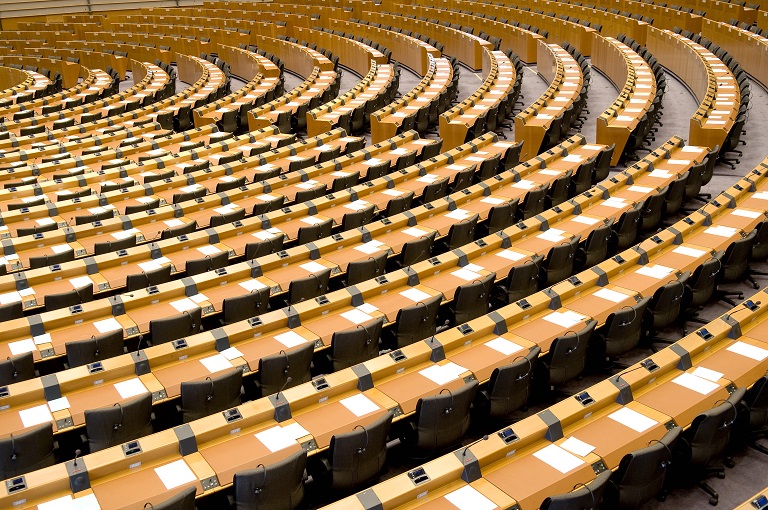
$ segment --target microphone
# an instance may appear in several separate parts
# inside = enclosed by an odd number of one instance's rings
[[[210,382],[211,389],[210,394],[206,396],[206,401],[210,402],[211,401],[213,400],[214,388],[214,384],[212,378],[209,376],[204,379]]]
[[[365,443],[363,447],[359,448],[356,449],[355,453],[359,455],[365,452],[369,443],[369,435],[367,429],[362,425],[356,425],[353,430],[360,428],[365,432]]]
[[[462,452],[462,461],[464,458],[469,448],[480,442],[485,441],[489,439],[489,438],[488,434],[484,435],[479,439],[467,445]]]
[[[589,492],[592,499],[592,504],[589,509],[585,509],[588,510],[593,510],[597,507],[596,506],[595,496],[593,492],[586,484],[582,483],[578,483],[573,486],[574,491],[577,487],[581,486],[583,487]]]
[[[287,386],[289,384],[292,382],[292,377],[288,376],[290,377],[287,377],[283,385],[276,395],[274,399],[279,402],[280,394]]]
[[[191,330],[194,332],[196,328],[196,325],[194,319],[189,312],[185,310],[184,313],[185,314],[188,316],[191,322]]]
[[[73,463],[73,467],[77,467],[77,462],[78,456],[79,458],[81,454],[81,450],[76,448],[74,461]]]
[[[145,509],[150,508],[152,510],[154,510],[154,507],[152,503],[150,502],[146,502],[143,508]]]
[[[444,388],[438,393],[441,394],[446,390],[449,394],[451,398],[449,406],[444,409],[444,414],[449,414],[452,412],[453,408],[453,401],[454,399],[451,390],[447,388]]]
[[[729,400],[722,399],[717,401],[716,401],[713,407],[718,405],[722,403],[726,403],[730,405],[733,409],[734,413],[734,418],[729,421],[724,422],[719,428],[720,431],[727,428],[734,424],[738,416],[738,412],[735,405]]]
[[[15,449],[15,439],[13,435],[13,434],[10,435],[11,443],[11,449],[12,453],[11,456],[11,460],[15,461],[17,459],[17,455]]]
[[[362,324],[358,324],[357,327],[358,328],[362,328],[365,332],[367,336],[366,345],[370,345],[372,341],[371,335],[367,328]]]
[[[8,355],[7,359],[10,363],[13,371],[12,378],[15,379],[18,377],[18,372],[16,369],[14,360],[9,356]]]
[[[261,467],[263,471],[263,480],[261,485],[257,487],[254,487],[254,494],[261,498],[261,493],[266,486],[266,481],[267,471],[264,465],[265,464],[260,463],[257,467]]]
[[[665,469],[672,464],[672,453],[669,447],[659,439],[652,439],[648,441],[647,446],[649,446],[655,443],[661,444],[667,451],[669,455],[669,460],[662,460],[659,467],[662,469]]]
[[[283,355],[285,358],[285,366],[283,371],[284,375],[288,375],[290,367],[289,358],[287,354],[284,350],[282,350],[278,353]]]
[[[632,320],[630,321],[626,321],[622,320],[619,324],[619,326],[623,327],[631,324],[636,320],[637,316],[637,309],[628,305],[624,305],[620,310],[621,311],[625,309],[629,309],[634,311],[634,315]]]
[[[530,376],[532,371],[533,367],[531,360],[526,356],[518,356],[512,360],[512,363],[516,362],[517,360],[522,359],[526,360],[528,364],[528,370],[525,374],[521,374],[516,378],[515,382],[525,379]]]
[[[726,316],[728,319],[732,319],[734,315],[742,310],[747,309],[745,310],[753,311],[758,308],[761,303],[761,301],[752,302],[751,300],[747,299],[742,304],[743,309],[732,312]],[[748,304],[751,303],[751,306]]]
[[[621,372],[615,376],[615,382],[618,383],[622,375],[625,375],[636,370],[640,369],[645,368],[642,364],[640,365],[630,369],[625,370]]]
[[[113,424],[113,430],[115,431],[119,430],[122,426],[123,421],[124,417],[124,411],[122,405],[118,402],[113,405],[113,407],[117,406],[119,408],[120,412],[120,418],[118,423]]]
[[[137,344],[137,349],[136,354],[138,359],[142,358],[141,357],[141,343],[143,339],[144,341],[144,336],[142,335],[141,334],[139,340]]]

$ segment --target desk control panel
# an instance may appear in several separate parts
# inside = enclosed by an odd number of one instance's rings
[[[124,443],[121,447],[126,458],[140,453],[143,451],[139,442],[140,441],[131,441],[127,443]]]
[[[507,428],[497,433],[499,437],[503,440],[505,444],[509,444],[513,442],[518,440],[520,438],[514,432],[511,428]]]
[[[768,498],[764,495],[760,495],[759,497],[751,501],[751,505],[756,509],[761,510],[768,510]]]
[[[430,478],[422,466],[407,473],[409,478],[415,486],[420,485],[430,480]]]

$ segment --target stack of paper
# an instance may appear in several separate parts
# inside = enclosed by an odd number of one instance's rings
[[[487,341],[484,345],[506,356],[508,356],[517,352],[521,351],[523,347],[513,342],[501,337],[497,337],[497,338]]]
[[[672,380],[672,382],[703,395],[706,395],[715,391],[721,386],[711,381],[690,373],[686,372]]]
[[[276,335],[274,337],[277,341],[290,348],[300,345],[307,342],[307,340],[295,332],[293,331],[288,331],[288,332]]]
[[[463,373],[467,372],[467,369],[452,362],[450,362],[444,365],[434,365],[418,372],[420,374],[438,385],[443,385],[451,381],[458,379]]]
[[[424,301],[431,298],[430,295],[416,288],[411,288],[401,292],[399,294],[407,299],[416,303]]]
[[[380,409],[378,405],[372,401],[364,394],[358,394],[341,400],[340,401],[341,404],[358,417],[364,416]]]
[[[543,319],[554,324],[567,328],[571,328],[586,318],[585,316],[569,310],[570,311],[561,312],[555,311],[544,317]]]
[[[310,435],[308,431],[302,427],[298,423],[294,423],[284,427],[279,425],[255,434],[255,437],[265,445],[272,453],[289,447],[296,444],[297,439]]]
[[[671,274],[674,270],[668,267],[656,264],[657,265],[645,265],[636,271],[636,274],[647,276],[656,279],[661,279],[665,278]]]
[[[585,464],[582,460],[555,444],[551,444],[534,453],[535,457],[564,474]]]

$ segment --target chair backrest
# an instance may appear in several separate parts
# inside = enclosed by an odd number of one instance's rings
[[[688,307],[696,307],[704,305],[710,299],[714,292],[716,286],[717,280],[722,264],[720,258],[724,252],[720,252],[696,268],[686,284],[686,291],[690,293],[690,298],[686,305]]]
[[[436,331],[436,320],[442,298],[439,294],[415,305],[402,308],[398,311],[395,328],[396,346],[400,348],[413,343],[430,337],[434,335]]]
[[[592,481],[587,484],[577,484],[577,489],[571,492],[546,498],[540,505],[540,510],[583,510],[585,509],[596,510],[601,507],[602,495],[611,477],[611,470],[605,470]]]
[[[347,286],[351,285],[355,285],[364,281],[383,275],[386,271],[387,252],[383,251],[371,256],[365,260],[352,261],[348,264],[347,271]]]
[[[371,324],[367,325],[359,324],[354,328],[334,332],[332,337],[330,358],[334,372],[341,370],[376,357],[379,352],[379,342],[385,318],[381,317]]]
[[[514,359],[510,364],[494,369],[491,375],[488,386],[489,414],[491,418],[508,421],[514,412],[526,405],[531,391],[531,385],[536,361],[542,349],[537,346],[528,352]]]
[[[60,253],[31,257],[29,259],[30,268],[33,269],[45,267],[48,267],[55,264],[61,264],[75,259],[74,250],[67,250]]]
[[[119,240],[102,242],[94,244],[94,251],[95,255],[99,255],[103,254],[112,253],[116,251],[123,250],[136,246],[137,242],[137,235],[132,235]]]
[[[433,453],[459,442],[468,429],[470,421],[470,407],[477,391],[478,385],[477,381],[472,381],[455,390],[443,389],[438,395],[422,398],[418,401],[416,409],[416,439],[415,446],[421,450]]]
[[[328,455],[328,460],[330,465],[331,487],[336,490],[347,490],[355,488],[377,476],[386,464],[387,452],[386,443],[393,416],[392,412],[388,412],[368,426],[357,425],[353,431],[344,434],[334,435],[331,439]]]
[[[372,204],[366,207],[349,213],[345,213],[342,219],[341,230],[344,231],[350,230],[354,228],[358,228],[368,223],[373,219],[375,212],[375,206]]]
[[[650,445],[627,454],[623,457],[617,470],[612,479],[612,488],[609,492],[612,504],[617,508],[637,508],[661,492],[669,467],[672,462],[672,452],[682,431],[681,427],[674,427],[665,434],[661,440],[651,443]]]
[[[427,259],[431,257],[432,248],[437,234],[436,232],[432,232],[419,238],[405,243],[402,248],[399,262],[402,267],[406,267]]]
[[[168,499],[156,505],[149,503],[145,503],[145,508],[151,510],[195,510],[195,503],[196,487],[192,486],[180,492]]]
[[[267,287],[260,289],[254,289],[250,293],[238,296],[223,299],[222,309],[223,321],[225,325],[240,321],[266,313],[268,308],[269,294],[270,289]]]
[[[640,341],[642,332],[643,319],[647,306],[651,299],[650,296],[638,302],[623,307],[619,310],[609,315],[604,325],[601,329],[600,334],[604,339],[606,352],[606,356],[611,357],[618,356],[637,346]]]
[[[547,256],[541,264],[540,283],[540,287],[544,288],[555,284],[569,277],[573,273],[574,259],[580,239],[580,235],[576,235],[571,239],[553,247],[549,251]]]
[[[31,379],[35,377],[34,357],[31,351],[25,353],[8,357],[4,360],[0,361],[0,386],[6,386],[18,382]]]
[[[182,314],[150,321],[149,327],[151,340],[152,345],[157,345],[195,334],[201,328],[202,310],[199,306],[193,309],[184,311]]]
[[[151,271],[128,275],[126,278],[126,291],[129,292],[140,290],[152,286],[160,285],[160,284],[168,282],[171,280],[171,264]]]
[[[405,211],[405,210],[410,209],[413,201],[414,195],[414,191],[408,191],[405,195],[394,198],[388,202],[386,207],[385,214],[387,217],[395,215]]]
[[[118,402],[112,406],[85,411],[85,424],[90,452],[94,452],[151,434],[153,430],[151,421],[152,413],[152,397],[151,393],[146,394],[123,403]]]
[[[292,510],[300,504],[304,496],[304,472],[307,461],[307,453],[303,449],[273,464],[267,466],[261,465],[254,469],[235,473],[233,480],[233,486],[236,510]]]
[[[720,281],[727,283],[737,282],[743,279],[749,268],[749,261],[751,257],[752,249],[756,236],[756,232],[754,229],[745,237],[736,241],[732,242],[726,250],[722,260],[723,265],[720,274]]]
[[[0,478],[5,479],[17,476],[39,469],[53,465],[55,461],[53,430],[53,425],[50,423],[27,429],[23,432],[0,440]]]
[[[508,303],[514,303],[532,294],[538,290],[538,281],[541,263],[544,257],[536,255],[532,257],[531,260],[527,261],[521,265],[515,266],[509,271],[505,284],[507,291],[507,297]]]
[[[669,282],[656,290],[649,305],[650,312],[653,319],[653,327],[657,330],[670,324],[677,319],[681,309],[682,299],[686,283],[690,273],[686,272],[678,280]]]
[[[317,297],[324,294],[328,291],[328,284],[330,277],[331,271],[329,268],[316,273],[313,273],[306,277],[293,280],[290,282],[287,297],[287,303],[293,304]]]
[[[7,304],[0,306],[0,322],[3,322],[23,317],[24,316],[23,309],[23,304],[21,300],[16,302]]]
[[[221,251],[212,255],[207,255],[203,258],[186,261],[186,270],[187,276],[192,276],[224,267],[228,264],[228,251]]]
[[[514,223],[517,212],[519,201],[517,198],[506,203],[494,206],[489,213],[487,221],[487,234],[493,234],[510,226]]]
[[[529,190],[525,197],[522,206],[518,210],[518,219],[524,220],[534,216],[540,213],[544,210],[545,200],[548,188],[545,186]]]
[[[616,250],[621,251],[633,245],[637,237],[639,228],[641,205],[637,206],[624,212],[615,225],[614,232],[616,240]]]
[[[91,284],[80,288],[65,292],[56,294],[47,294],[45,297],[45,306],[47,311],[69,307],[91,301],[93,300],[93,285]]]
[[[749,410],[749,427],[751,431],[760,431],[768,426],[768,377],[763,376],[752,386],[744,397],[744,401]]]
[[[195,231],[197,225],[196,221],[193,221],[177,227],[167,229],[162,231],[161,235],[161,239],[172,239],[177,237],[183,235],[189,234]]]
[[[583,246],[583,256],[577,256],[577,260],[579,265],[579,269],[584,269],[592,267],[606,259],[608,255],[609,243],[611,232],[611,224],[602,224],[590,232]]]
[[[88,364],[98,361],[121,355],[124,351],[124,341],[122,328],[98,336],[94,336],[89,339],[66,342],[65,345],[68,366],[71,368]]]
[[[640,227],[643,232],[653,230],[660,223],[662,215],[664,202],[668,191],[668,186],[662,189],[662,190],[646,199],[640,213]]]
[[[449,230],[446,243],[448,251],[459,248],[473,241],[474,239],[475,232],[479,218],[478,214],[471,215],[472,216],[452,225]]]
[[[285,239],[285,235],[277,235],[261,241],[246,244],[245,249],[245,256],[246,260],[252,260],[262,256],[277,252],[282,250]]]
[[[732,428],[737,418],[737,405],[743,398],[746,393],[746,389],[742,387],[732,393],[727,400],[700,414],[694,419],[690,427],[686,432],[685,436],[691,449],[691,464],[698,467],[706,466],[724,451],[729,442]]]
[[[682,206],[685,196],[685,189],[690,173],[686,172],[670,184],[665,199],[663,210],[665,217],[668,217],[678,212]]]
[[[488,313],[491,290],[497,275],[493,272],[478,280],[467,284],[461,285],[456,289],[452,306],[454,314],[454,325],[462,324]]]
[[[752,250],[751,261],[765,261],[768,257],[768,221],[762,221],[755,230],[756,230],[756,235]]]
[[[259,371],[256,382],[263,396],[274,394],[284,388],[288,388],[310,381],[310,368],[314,351],[314,343],[308,342],[289,350],[280,352],[276,354],[263,357],[259,360]],[[290,376],[291,381],[287,382]]]
[[[330,236],[333,225],[333,220],[329,218],[317,224],[300,227],[298,230],[297,239],[297,243],[300,245],[316,241],[316,240]]]
[[[587,348],[591,335],[596,326],[596,320],[590,319],[583,329],[577,332],[569,332],[554,339],[551,345],[547,363],[549,371],[549,386],[560,386],[579,376],[585,369]]]
[[[181,405],[184,424],[208,415],[238,406],[241,402],[242,371],[236,368],[214,377],[207,377],[203,380],[181,382]]]

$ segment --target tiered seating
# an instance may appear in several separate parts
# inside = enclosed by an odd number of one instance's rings
[[[9,67],[3,67],[0,76],[1,83],[0,86],[0,101],[4,105],[19,104],[30,101],[36,96],[40,96],[48,93],[52,93],[51,87],[53,84],[49,77],[35,71],[17,69]]]

